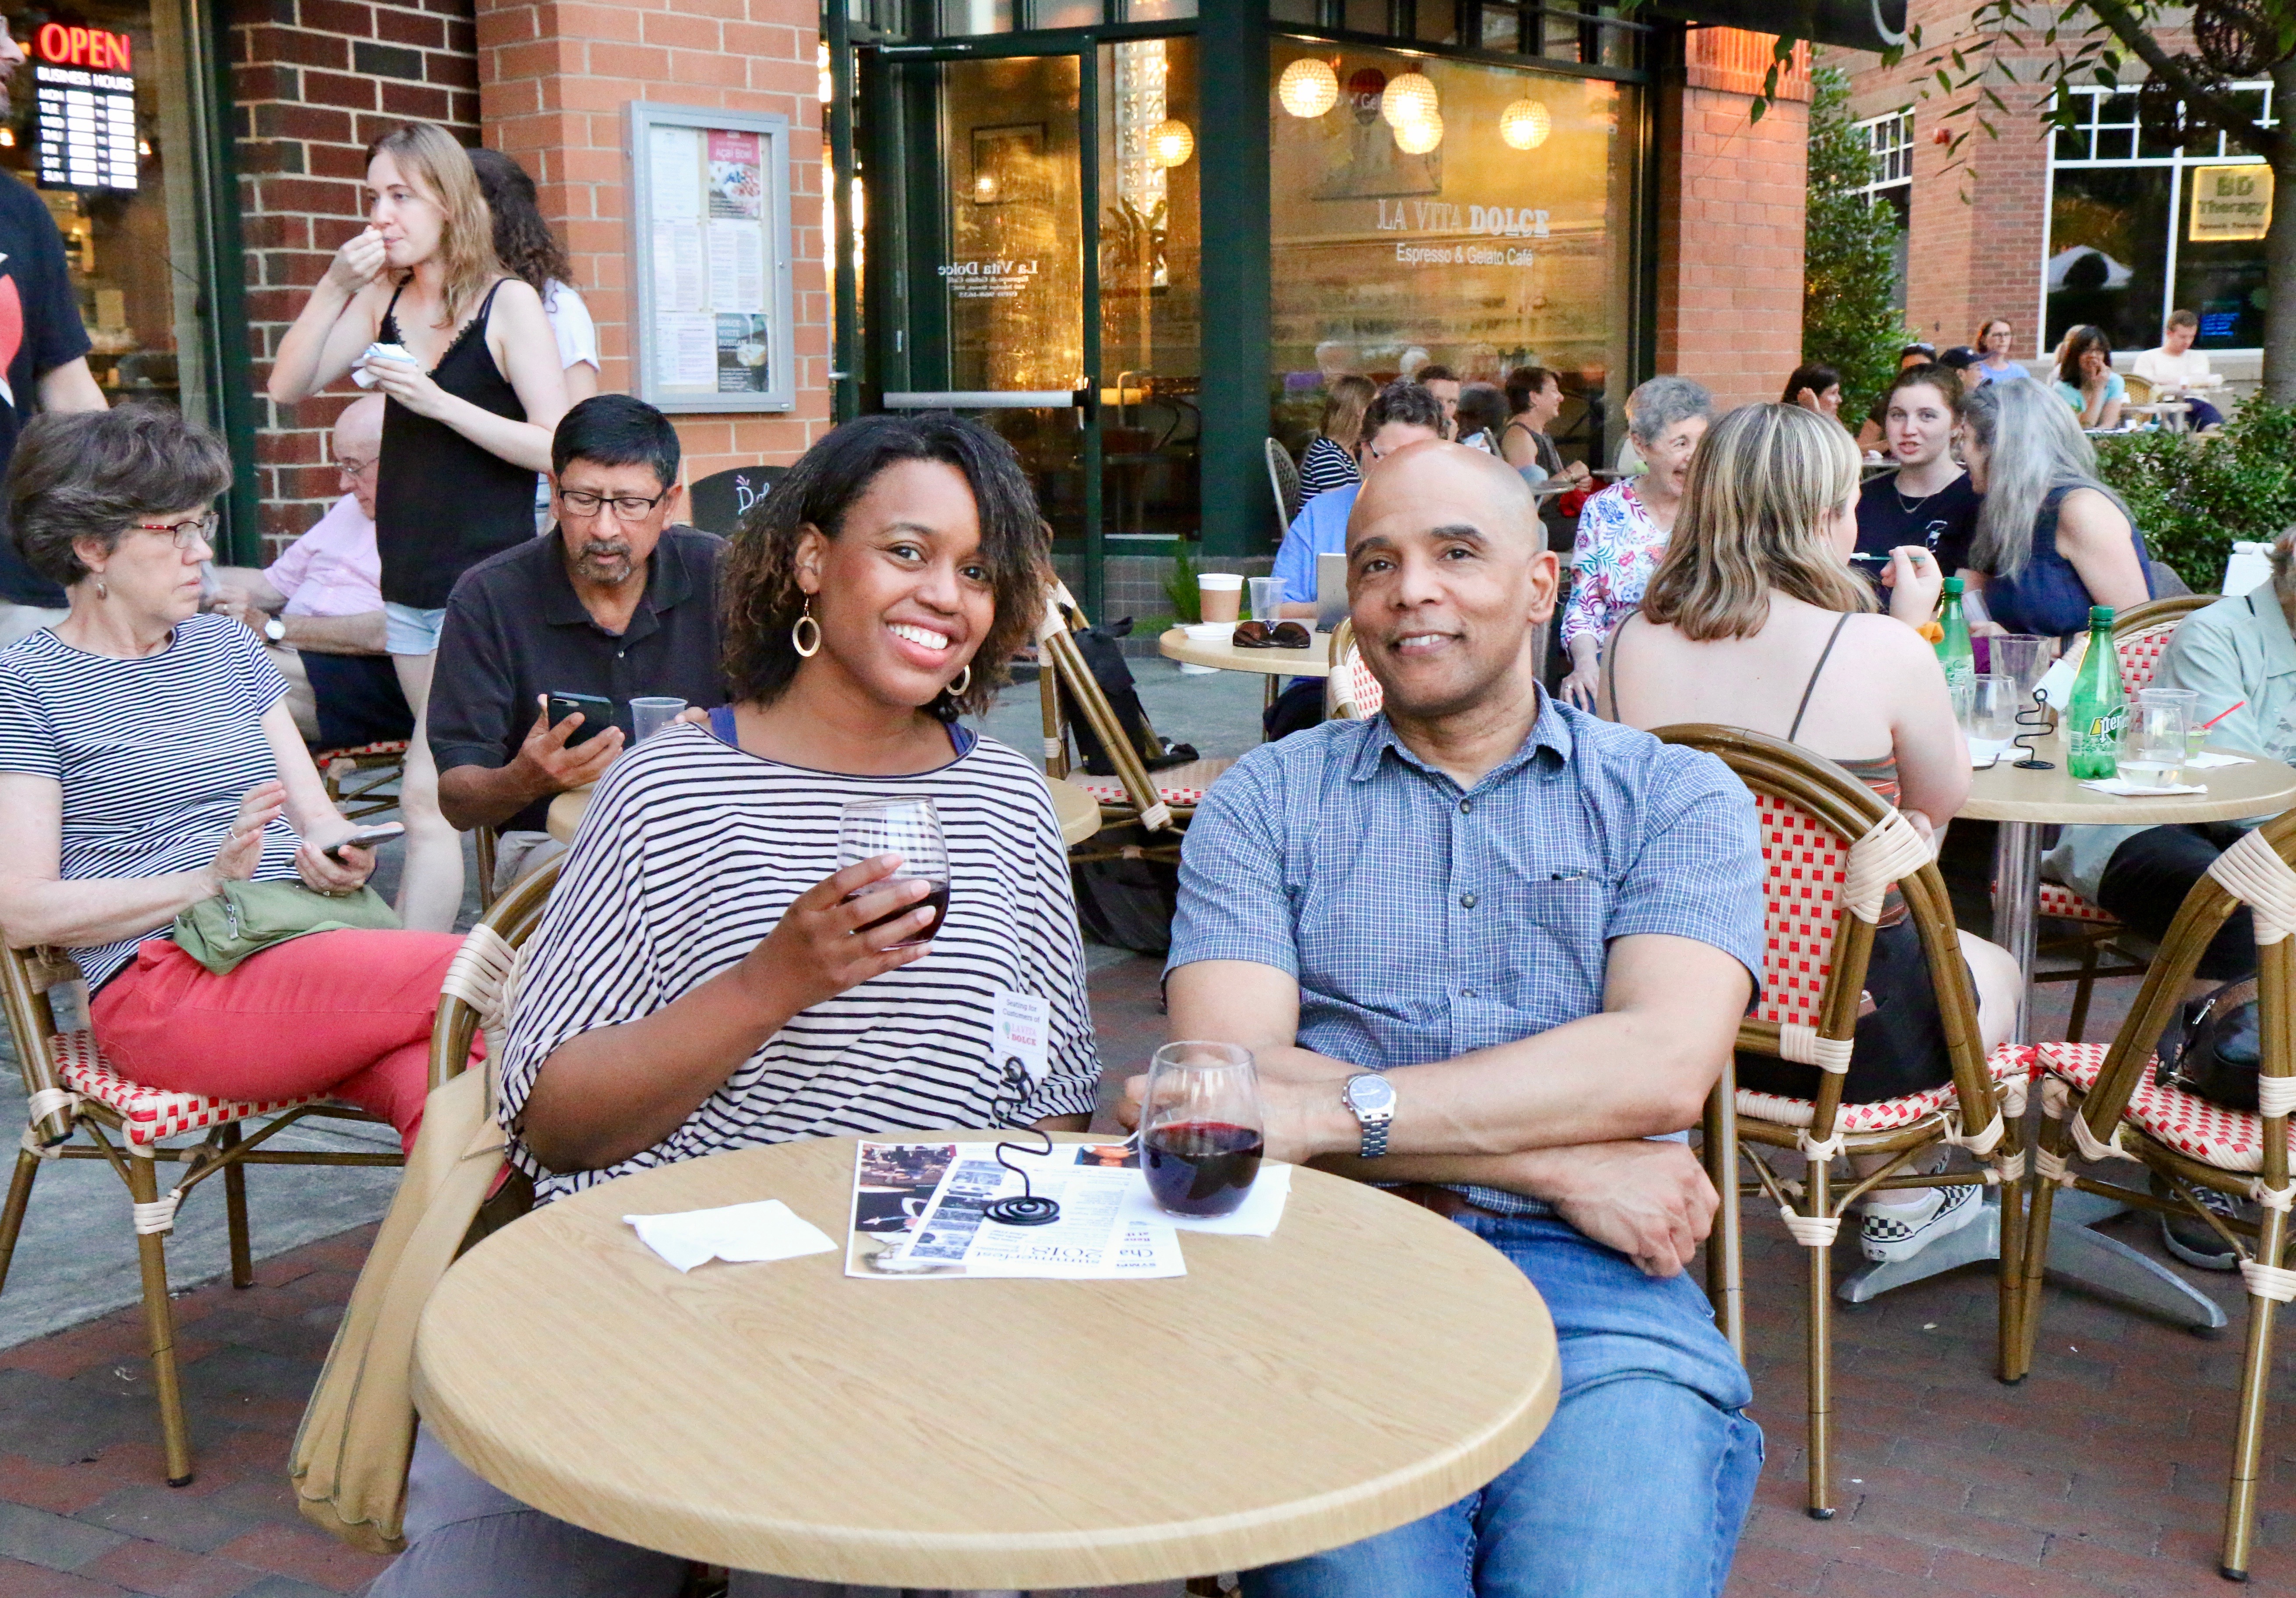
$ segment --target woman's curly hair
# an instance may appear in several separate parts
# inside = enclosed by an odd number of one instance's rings
[[[538,294],[546,295],[553,279],[572,286],[574,273],[569,255],[540,213],[537,191],[532,177],[511,157],[488,148],[473,148],[467,154],[491,217],[494,247],[497,259],[505,271],[527,283]]]
[[[796,553],[807,525],[836,538],[850,509],[882,470],[905,461],[942,462],[963,474],[972,492],[980,527],[980,559],[988,569],[995,608],[992,623],[971,659],[972,674],[964,695],[939,694],[928,709],[943,721],[988,710],[1009,676],[1009,660],[1034,635],[1046,603],[1050,569],[1048,539],[1033,490],[1011,445],[973,421],[938,413],[916,415],[871,414],[846,423],[818,440],[743,518],[721,561],[720,594],[725,675],[733,701],[770,704],[784,693],[801,663],[791,635],[807,599],[797,582]]]

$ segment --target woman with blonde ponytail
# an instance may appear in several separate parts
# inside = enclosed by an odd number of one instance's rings
[[[449,930],[463,897],[461,840],[437,809],[437,777],[423,712],[448,592],[469,566],[533,537],[536,473],[549,471],[552,433],[567,404],[556,342],[536,291],[504,272],[494,253],[492,221],[466,152],[444,128],[414,122],[378,137],[367,151],[368,226],[343,244],[281,345],[267,389],[275,403],[291,406],[350,375],[387,395],[375,515],[390,650],[416,721],[400,807],[410,832],[399,912],[410,928]]]

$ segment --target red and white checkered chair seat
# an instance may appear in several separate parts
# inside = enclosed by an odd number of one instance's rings
[[[1883,1101],[1841,1104],[1836,1118],[1836,1130],[1848,1133],[1887,1132],[1911,1126],[1953,1105],[1956,1095],[1950,1081],[1933,1088]],[[1741,1088],[1734,1094],[1739,1115],[1774,1125],[1805,1128],[1812,1125],[1814,1102]],[[2024,1076],[2032,1069],[2030,1046],[2005,1043],[1995,1050],[1987,1065],[1993,1082],[2003,1085]]]
[[[2044,881],[2038,885],[2036,910],[2040,916],[2104,925],[2120,925],[2112,914],[2087,901],[2072,889],[2059,884]]]
[[[2155,1080],[2158,1061],[2148,1061],[2141,1083],[2132,1095],[2124,1118],[2159,1143],[2214,1168],[2242,1173],[2260,1172],[2263,1146],[2261,1119],[2256,1114],[2226,1108]],[[2093,1088],[2098,1078],[2109,1047],[2097,1044],[2049,1043],[2038,1046],[2040,1069],[2086,1092]],[[2296,1149],[2296,1127],[2291,1127],[2291,1149]]]
[[[88,1031],[59,1032],[51,1038],[51,1052],[62,1083],[71,1091],[111,1107],[121,1116],[124,1133],[131,1143],[142,1145],[227,1122],[281,1113],[298,1105],[327,1102],[326,1095],[266,1102],[242,1101],[150,1087],[127,1079],[108,1061]]]
[[[320,751],[314,757],[315,762],[323,767],[329,762],[338,759],[383,757],[404,757],[409,750],[409,741],[395,740],[334,748]]]
[[[1229,758],[1204,758],[1148,774],[1163,803],[1193,807],[1201,802],[1213,782],[1234,762]],[[1111,775],[1071,774],[1067,780],[1106,804],[1128,804],[1129,797],[1120,778]]]

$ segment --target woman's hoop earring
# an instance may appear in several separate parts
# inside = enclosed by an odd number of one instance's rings
[[[811,658],[818,651],[821,643],[819,624],[810,616],[810,597],[807,596],[804,611],[792,626],[791,635],[792,648],[803,658]],[[811,634],[810,645],[805,641],[804,633],[809,627]]]
[[[952,699],[960,698],[969,690],[971,676],[969,661],[961,670],[957,676],[946,686],[945,691]]]

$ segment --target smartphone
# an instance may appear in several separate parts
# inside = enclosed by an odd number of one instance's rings
[[[578,712],[583,717],[582,723],[573,730],[567,741],[567,747],[579,746],[615,725],[614,701],[603,696],[578,693],[553,692],[546,696],[546,707],[549,722],[554,726]]]
[[[322,850],[326,857],[339,864],[342,863],[344,850],[350,848],[369,848],[379,843],[404,834],[404,824],[398,823],[386,823],[357,829],[351,834]]]

